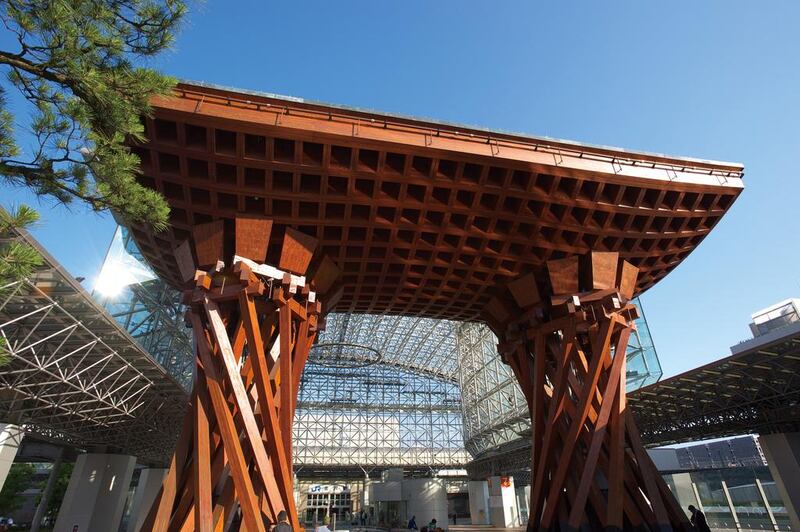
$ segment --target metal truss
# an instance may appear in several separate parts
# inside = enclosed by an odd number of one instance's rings
[[[458,374],[462,397],[463,413],[466,448],[474,456],[508,442],[521,438],[530,428],[530,423],[527,403],[509,366],[502,362],[497,352],[497,339],[488,327],[483,324],[475,322],[464,322],[457,326],[458,360]]]
[[[0,369],[0,420],[24,425],[26,432],[80,446],[104,446],[111,450],[138,455],[142,462],[162,462],[174,443],[176,419],[180,419],[188,398],[182,387],[127,334],[39,244],[24,231],[10,236],[35,247],[45,260],[31,278],[0,287],[0,334],[4,340],[11,361]]]
[[[337,313],[326,316],[326,330],[319,335],[318,344],[345,343],[362,345],[375,349],[380,353],[384,364],[435,378],[456,382],[457,360],[455,337],[456,322],[445,320],[390,315]]]
[[[800,323],[793,323],[767,336],[748,341],[746,348],[731,356],[649,386],[629,395],[629,404],[635,415],[644,441],[652,445],[664,445],[698,439],[705,439],[753,433],[791,432],[800,430]]]
[[[296,467],[317,469],[323,468],[426,467],[435,468],[462,467],[471,459],[463,444],[459,387],[452,381],[433,377],[429,374],[412,372],[384,363],[355,368],[332,367],[312,363],[307,365],[303,374],[294,429],[294,459]]]
[[[458,369],[457,374],[462,393],[465,442],[466,449],[474,456],[479,457],[488,452],[521,438],[527,438],[530,432],[530,420],[527,403],[509,366],[502,362],[497,352],[497,339],[487,326],[474,322],[463,322],[455,325],[456,335]],[[640,301],[636,298],[635,302],[640,311],[640,318],[636,320],[637,329],[631,336],[627,351],[627,379],[629,392],[656,381],[661,377],[662,372]]]
[[[118,225],[101,270],[101,277],[108,272],[108,276],[118,275],[119,264],[126,264],[133,260],[137,262],[137,267],[150,272],[152,276],[118,287],[119,291],[111,296],[96,289],[93,295],[131,336],[187,390],[192,388],[195,361],[191,337],[183,318],[185,310],[180,292],[171,288],[151,271],[126,228]]]

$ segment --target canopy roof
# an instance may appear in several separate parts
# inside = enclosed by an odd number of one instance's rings
[[[742,165],[642,153],[491,131],[306,102],[297,99],[184,83],[170,96],[153,99],[154,117],[146,120],[147,143],[133,148],[142,160],[141,183],[163,192],[172,207],[171,229],[158,235],[136,222],[130,227],[139,247],[158,273],[177,286],[179,282],[173,248],[189,237],[192,226],[217,219],[233,220],[237,213],[261,214],[274,220],[272,236],[278,242],[284,227],[293,227],[318,239],[324,251],[343,269],[344,295],[335,310],[362,313],[386,313],[466,320],[479,318],[495,287],[542,265],[544,261],[589,251],[617,251],[641,270],[636,292],[646,290],[679,264],[712,229],[742,191]],[[265,259],[278,251],[274,245]]]
[[[330,345],[341,344],[344,351],[358,345],[373,349],[379,354],[381,363],[422,375],[455,382],[457,378],[458,357],[456,352],[455,323],[448,320],[390,315],[331,313],[326,319],[326,329],[320,333],[318,340],[319,345]]]

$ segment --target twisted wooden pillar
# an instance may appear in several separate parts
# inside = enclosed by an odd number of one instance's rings
[[[241,217],[228,227],[222,221],[196,226],[193,234],[194,254],[189,241],[176,250],[180,270],[187,283],[184,302],[188,305],[187,320],[194,334],[197,368],[190,405],[170,467],[143,529],[161,532],[194,530],[205,532],[225,530],[236,510],[241,509],[243,531],[268,531],[280,511],[286,511],[295,530],[301,529],[293,495],[292,426],[301,374],[320,325],[322,309],[320,295],[338,296],[333,288],[339,272],[329,259],[314,260],[316,240],[292,229],[286,228],[276,268],[265,264],[272,226],[271,220]],[[311,264],[314,276],[304,277]],[[235,251],[225,251],[235,245]]]
[[[532,423],[532,480],[528,530],[690,530],[687,519],[643,447],[638,430],[626,406],[625,353],[637,314],[637,308],[629,302],[633,295],[638,269],[626,261],[620,261],[617,253],[591,253],[585,256],[549,261],[543,271],[526,275],[509,284],[507,291],[489,302],[485,317],[500,338],[499,351],[518,379],[529,406]]]

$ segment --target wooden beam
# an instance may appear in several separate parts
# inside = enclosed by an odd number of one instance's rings
[[[206,382],[215,416],[218,422],[233,480],[242,511],[244,522],[250,532],[266,532],[258,510],[258,504],[242,449],[239,440],[239,434],[228,406],[226,398],[221,386],[222,380],[219,375],[213,361],[206,334],[199,316],[193,311],[190,316],[195,334],[196,342],[205,374]]]
[[[258,392],[260,411],[263,426],[268,436],[267,441],[274,470],[277,474],[277,479],[284,505],[293,527],[298,530],[300,526],[294,500],[294,495],[292,487],[292,475],[291,462],[287,460],[288,456],[285,450],[285,439],[282,434],[282,430],[273,396],[260,327],[258,323],[254,302],[252,298],[243,292],[240,297],[240,309],[250,355],[256,388]],[[281,386],[290,386],[292,382],[286,382]]]
[[[301,275],[305,274],[311,261],[314,252],[318,244],[317,239],[313,237],[287,226],[284,237],[279,264],[279,268]]]
[[[250,259],[257,262],[262,262],[265,260],[273,224],[273,221],[264,217],[242,214],[237,214],[235,221],[235,251],[236,255]]]
[[[219,260],[224,260],[224,220],[219,220],[193,226],[193,236],[198,266],[203,267],[208,267],[214,265]]]
[[[212,532],[212,486],[210,448],[207,390],[201,386],[197,388],[197,398],[194,409],[195,419],[195,429],[193,467],[195,532]],[[204,378],[201,367],[196,369],[200,378]]]
[[[244,387],[218,306],[206,297],[204,303],[204,307],[209,326],[209,330],[213,337],[218,348],[222,366],[222,372],[231,389],[236,407],[239,409],[240,414],[249,445],[253,453],[254,460],[260,473],[259,478],[269,495],[274,519],[279,511],[284,509],[280,495],[264,445],[247,393]]]

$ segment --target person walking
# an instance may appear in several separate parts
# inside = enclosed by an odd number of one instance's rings
[[[329,528],[324,524],[325,523],[321,524],[319,522],[315,522],[314,525],[314,532],[331,532]]]
[[[690,521],[695,529],[701,532],[711,532],[711,530],[707,523],[704,513],[692,505],[689,505],[688,508],[691,513]]]
[[[411,530],[418,530],[418,528],[415,520],[415,516],[411,516],[413,517],[409,520],[407,528]]]
[[[293,530],[292,526],[288,523],[288,516],[285,510],[281,510],[278,514],[277,519],[277,523],[272,529],[273,532],[292,532]]]

